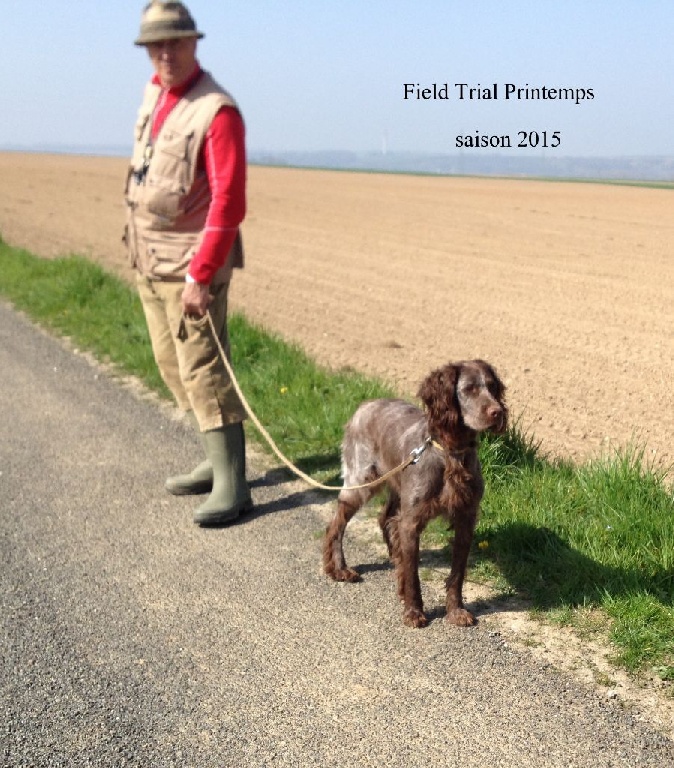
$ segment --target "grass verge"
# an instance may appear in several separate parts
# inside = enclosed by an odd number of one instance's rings
[[[666,681],[674,681],[674,497],[661,474],[644,467],[643,456],[636,449],[578,467],[550,459],[515,425],[504,437],[484,439],[480,448],[487,489],[471,561],[473,575],[530,600],[535,610],[551,621],[588,626],[587,614],[604,616],[599,625],[615,644],[615,662],[631,670],[654,672]],[[325,482],[337,483],[342,426],[358,403],[365,399],[394,394],[386,384],[352,372],[330,372],[315,365],[301,350],[236,315],[231,318],[232,356],[239,381],[251,405],[283,452],[303,469]],[[144,382],[149,387],[168,397],[154,364],[140,302],[130,286],[85,259],[74,256],[45,261],[0,241],[0,293],[36,320]],[[437,539],[449,548],[448,533],[436,522],[428,530],[426,541]]]

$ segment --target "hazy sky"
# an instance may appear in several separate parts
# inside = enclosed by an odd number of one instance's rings
[[[189,6],[205,36],[197,50],[201,63],[238,99],[246,121],[250,151],[323,150],[456,152],[456,135],[508,135],[516,145],[518,131],[559,132],[559,146],[549,154],[590,156],[674,154],[674,0],[433,0],[406,3],[400,0],[192,0]],[[145,50],[133,47],[143,3],[129,0],[0,0],[3,36],[0,51],[0,146],[52,144],[85,145],[130,145],[131,128],[150,67]],[[593,100],[505,100],[505,86],[509,83],[518,87],[592,90]],[[448,85],[449,99],[404,99],[404,83],[427,87]],[[498,83],[498,99],[458,99],[457,82],[485,88]]]

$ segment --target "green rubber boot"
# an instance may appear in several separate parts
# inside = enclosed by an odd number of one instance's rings
[[[213,487],[209,498],[196,511],[193,516],[194,522],[202,526],[221,525],[236,520],[242,512],[252,508],[252,501],[245,475],[245,442],[243,426],[240,422],[203,433],[206,451],[213,468]]]
[[[165,487],[168,492],[174,495],[193,495],[210,493],[213,485],[213,471],[211,461],[207,458],[198,465],[189,473],[168,477],[165,483]],[[198,423],[193,411],[189,411],[187,415],[189,421],[199,436],[204,451],[208,456],[203,433],[200,431]]]

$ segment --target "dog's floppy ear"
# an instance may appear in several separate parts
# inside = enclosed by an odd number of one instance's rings
[[[456,392],[456,385],[458,378],[458,366],[449,364],[433,371],[421,382],[417,395],[427,409],[432,410],[436,410],[444,405],[448,399],[453,399]]]
[[[424,405],[427,412],[428,423],[432,436],[439,439],[444,435],[448,437],[455,434],[459,425],[460,413],[456,393],[456,387],[459,375],[459,367],[451,363],[430,373],[421,383],[417,395]]]

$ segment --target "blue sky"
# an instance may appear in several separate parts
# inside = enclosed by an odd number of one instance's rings
[[[243,0],[193,0],[188,4],[206,38],[199,44],[199,60],[240,102],[246,121],[250,151],[328,150],[438,152],[454,153],[457,134],[516,135],[518,131],[560,131],[559,156],[674,155],[674,2],[670,0],[559,0],[456,0],[409,2],[398,0]],[[4,42],[0,50],[0,148],[12,145],[127,145],[149,66],[146,52],[133,46],[144,2],[75,0],[1,0]],[[577,105],[572,101],[505,101],[502,90],[506,83],[532,87],[592,89],[595,98]],[[403,99],[404,83],[449,85],[451,100]],[[499,83],[499,100],[457,100],[454,83],[485,86]]]

